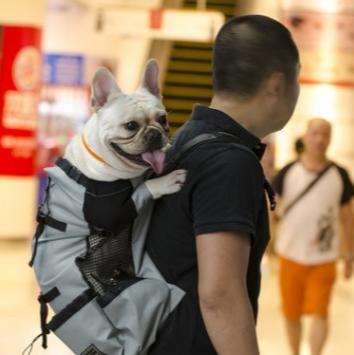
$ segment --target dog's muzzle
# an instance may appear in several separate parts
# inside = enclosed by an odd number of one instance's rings
[[[150,129],[144,136],[144,141],[146,145],[146,150],[151,152],[153,151],[162,149],[163,145],[163,136],[161,132],[156,129]]]

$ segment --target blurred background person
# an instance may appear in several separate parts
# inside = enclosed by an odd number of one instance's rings
[[[283,314],[285,318],[288,338],[293,355],[299,355],[302,331],[302,315],[309,314],[312,318],[310,333],[310,347],[312,355],[321,355],[328,333],[328,308],[330,301],[332,288],[336,277],[336,262],[339,256],[340,224],[343,229],[345,277],[350,278],[353,272],[353,214],[350,203],[353,195],[353,185],[346,170],[328,159],[327,152],[331,136],[331,124],[323,119],[312,119],[308,124],[306,132],[303,138],[303,151],[300,155],[299,159],[285,166],[277,175],[274,180],[274,187],[280,198],[280,220],[276,243],[276,250],[280,257],[280,285]]]

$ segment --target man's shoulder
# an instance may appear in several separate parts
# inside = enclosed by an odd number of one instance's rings
[[[238,137],[226,133],[224,138],[221,132],[216,132],[209,129],[203,129],[190,122],[172,138],[172,145],[168,160],[172,161],[178,161],[178,167],[187,168],[193,168],[197,167],[211,169],[220,169],[224,170],[230,168],[235,169],[236,166],[251,165],[256,169],[262,170],[259,160],[255,153],[241,141]],[[187,149],[185,153],[181,154],[188,144],[192,144],[191,149]],[[201,139],[204,134],[210,134],[215,137],[205,137],[205,140]],[[198,143],[194,145],[193,140]]]
[[[192,143],[191,149],[188,150],[186,157],[201,158],[204,156],[217,159],[222,158],[226,158],[231,156],[240,157],[247,156],[254,159],[257,163],[259,160],[255,153],[236,136],[226,135],[216,134],[216,135],[209,133],[212,137],[202,137],[203,134],[188,136],[188,132],[182,132],[186,135],[179,137],[173,144],[173,156],[181,150],[188,144]],[[197,144],[193,145],[193,140],[195,140]],[[197,138],[203,138],[200,140]]]
[[[194,167],[198,167],[201,169],[218,169],[214,171],[223,170],[234,170],[238,167],[246,167],[249,169],[253,169],[256,171],[261,171],[261,165],[255,153],[247,147],[239,143],[219,142],[207,142],[188,154],[187,155],[184,162],[189,166]]]
[[[273,179],[272,181],[272,185],[276,193],[281,196],[283,194],[284,182],[289,172],[293,170],[297,165],[298,167],[298,160],[294,160],[285,165],[284,167],[280,169]]]
[[[354,186],[349,173],[345,168],[341,166],[336,163],[333,163],[339,174],[342,184],[343,189],[342,192],[341,201],[341,205],[344,205],[350,201],[354,195]]]
[[[351,188],[353,186],[349,171],[344,167],[336,162],[332,161],[331,160],[332,171],[335,171],[337,174],[337,179],[338,177],[342,185],[346,188],[349,186]],[[332,173],[332,179],[334,175]]]
[[[345,177],[349,177],[349,173],[348,170],[341,165],[336,162],[332,161],[332,165],[336,168],[338,172],[341,176],[342,178]]]
[[[277,174],[279,176],[284,176],[294,168],[299,165],[299,160],[294,160],[289,162],[280,169]]]

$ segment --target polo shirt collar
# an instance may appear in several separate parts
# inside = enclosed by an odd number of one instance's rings
[[[193,111],[191,119],[193,121],[202,121],[209,126],[215,126],[216,131],[220,131],[228,133],[234,135],[239,138],[242,143],[252,149],[259,159],[261,159],[266,149],[266,145],[262,143],[260,139],[254,135],[233,119],[225,113],[219,110],[200,105],[195,105]]]

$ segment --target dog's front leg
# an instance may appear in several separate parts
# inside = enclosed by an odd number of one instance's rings
[[[145,185],[152,195],[153,199],[157,199],[164,195],[176,193],[176,192],[180,191],[186,179],[187,170],[180,169],[172,172],[164,176],[152,179],[145,181]]]

